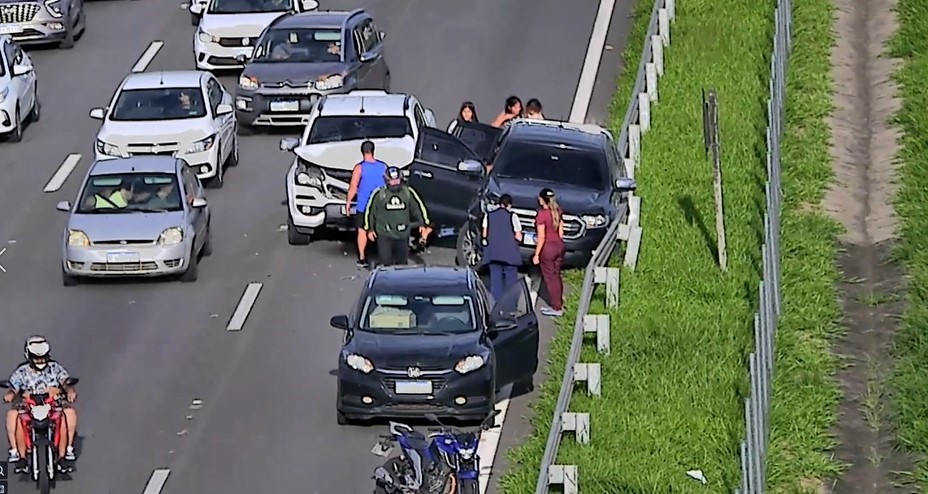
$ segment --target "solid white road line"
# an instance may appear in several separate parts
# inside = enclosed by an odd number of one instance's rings
[[[163,41],[156,40],[151,42],[151,43],[132,68],[130,72],[137,73],[144,72],[148,66],[150,64],[164,44]]]
[[[81,160],[81,154],[72,154],[74,153],[68,155],[45,186],[43,190],[46,193],[58,191],[63,185],[69,176]]]
[[[503,426],[509,406],[512,389],[512,385],[509,385],[500,390],[496,407],[498,413],[495,418],[495,427],[481,433],[477,451],[481,466],[479,476],[479,489],[480,494],[485,494],[488,488],[500,442]]]
[[[0,249],[0,256],[2,256],[7,250],[7,248],[2,248],[4,249]],[[3,271],[1,272],[6,273],[7,272],[4,266],[0,265],[0,271]]]
[[[170,469],[155,469],[152,474],[142,494],[160,494],[170,474]]]
[[[600,5],[593,27],[586,55],[569,117],[569,121],[573,123],[584,123],[588,110],[605,43],[615,4],[615,0],[601,0]]]
[[[254,305],[264,284],[257,282],[253,282],[248,284],[227,326],[227,331],[238,331],[242,329]]]

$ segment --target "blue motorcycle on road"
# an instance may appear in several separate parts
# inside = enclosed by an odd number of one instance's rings
[[[492,413],[482,425],[479,431],[464,431],[444,425],[433,415],[426,415],[426,419],[438,423],[442,428],[430,429],[428,437],[407,425],[390,421],[390,434],[382,437],[372,450],[373,454],[384,457],[389,456],[394,444],[400,445],[400,454],[389,459],[374,471],[375,489],[373,494],[479,494],[479,481],[480,465],[477,450],[480,431],[489,429],[494,422],[496,413]]]

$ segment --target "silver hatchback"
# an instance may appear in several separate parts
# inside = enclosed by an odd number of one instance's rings
[[[183,160],[168,156],[140,156],[93,162],[84,180],[75,204],[63,200],[57,206],[58,210],[71,213],[63,236],[62,259],[62,279],[65,286],[76,285],[79,277],[107,277],[180,275],[181,281],[196,282],[199,256],[208,256],[211,252],[210,214],[201,184],[194,172]]]

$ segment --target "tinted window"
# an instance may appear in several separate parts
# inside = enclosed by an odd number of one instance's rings
[[[363,117],[351,116],[328,116],[315,119],[308,137],[307,144],[314,144],[352,140],[358,140],[382,138],[399,138],[412,135],[412,130],[408,119],[404,117],[380,116]]]
[[[559,148],[536,144],[514,142],[503,146],[494,164],[497,176],[501,178],[511,178],[544,181],[598,190],[608,186],[608,174],[605,153],[601,151],[594,151],[587,149]]]
[[[157,88],[150,89],[125,90],[121,92],[115,104],[114,109],[109,118],[115,121],[136,121],[199,118],[204,117],[207,111],[202,92],[199,88]]]
[[[264,63],[304,63],[339,62],[341,55],[341,45],[342,35],[340,30],[326,29],[281,29],[269,30],[261,39],[255,50],[255,55],[251,62]]]
[[[291,11],[293,4],[292,0],[212,0],[209,5],[208,13],[219,14],[252,13],[281,12]]]
[[[128,173],[91,176],[82,192],[77,212],[93,214],[137,213],[152,212],[179,211],[183,209],[176,176],[172,174],[150,173]]]
[[[401,295],[379,294],[370,296],[365,302],[360,325],[360,329],[379,332],[429,334],[462,333],[476,330],[473,301],[470,296],[446,295],[437,296],[421,295]]]
[[[370,51],[378,45],[379,41],[379,34],[375,31],[372,20],[367,20],[360,25],[358,30],[360,37],[362,53]]]

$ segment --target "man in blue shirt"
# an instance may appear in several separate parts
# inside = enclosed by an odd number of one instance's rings
[[[347,194],[345,209],[346,215],[352,214],[354,223],[357,230],[358,266],[365,268],[370,267],[366,258],[366,251],[368,243],[368,233],[364,228],[365,209],[370,200],[371,196],[375,190],[385,185],[385,175],[388,165],[374,157],[375,145],[370,141],[364,141],[361,145],[362,161],[356,164],[353,170]],[[356,207],[351,207],[356,198]]]

